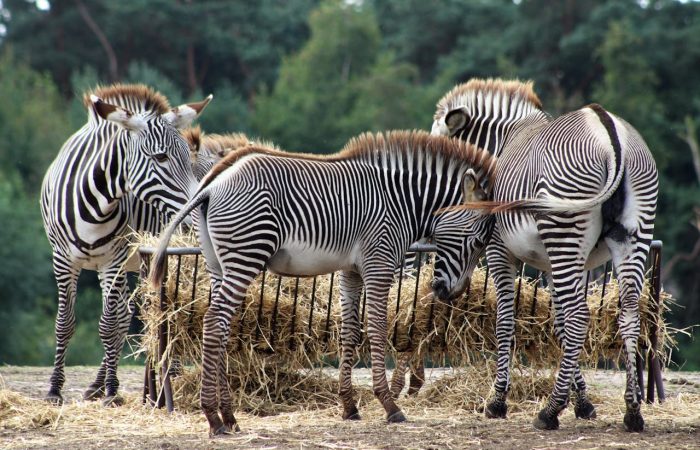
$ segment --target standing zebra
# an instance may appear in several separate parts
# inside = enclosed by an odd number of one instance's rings
[[[344,419],[360,419],[350,378],[356,349],[360,342],[359,301],[363,285],[367,295],[368,335],[371,349],[374,393],[385,408],[388,422],[404,422],[404,416],[391,397],[387,384],[384,357],[387,333],[387,298],[395,270],[411,243],[429,237],[438,245],[434,286],[440,298],[448,299],[460,294],[465,288],[470,274],[464,268],[483,251],[483,243],[463,233],[465,219],[474,220],[472,211],[445,212],[435,215],[441,209],[483,197],[479,179],[489,180],[493,166],[490,154],[457,140],[431,136],[424,132],[392,132],[385,134],[365,134],[350,141],[340,153],[330,156],[296,155],[253,146],[227,156],[204,178],[192,199],[174,219],[163,234],[152,265],[152,282],[159,286],[163,278],[166,247],[175,228],[192,211],[199,207],[199,238],[214,284],[214,296],[204,319],[201,407],[210,424],[210,434],[215,435],[238,429],[232,410],[231,397],[227,387],[223,357],[232,317],[240,307],[250,283],[265,267],[281,275],[311,276],[340,270],[342,317],[341,335],[340,394]]]
[[[575,417],[594,418],[596,410],[586,396],[586,386],[577,363],[586,336],[590,313],[585,300],[584,270],[597,266],[612,258],[619,282],[621,311],[618,321],[624,347],[627,374],[625,428],[630,431],[643,431],[643,425],[635,362],[639,329],[638,302],[643,283],[645,262],[652,237],[658,189],[658,176],[654,160],[642,138],[631,125],[595,104],[550,120],[528,93],[528,84],[514,90],[516,84],[492,80],[476,80],[459,87],[447,94],[439,104],[432,133],[466,137],[482,134],[499,143],[494,149],[499,158],[494,181],[492,211],[496,212],[495,223],[487,214],[480,220],[493,223],[493,234],[487,248],[487,260],[497,288],[498,305],[497,312],[498,371],[494,386],[495,395],[486,407],[488,417],[506,417],[506,396],[509,386],[510,345],[514,329],[514,281],[517,259],[548,273],[553,292],[555,334],[564,352],[553,392],[533,423],[539,429],[558,429],[558,414],[567,406],[570,388],[575,391]],[[505,134],[499,131],[500,121],[484,118],[484,111],[532,111],[522,115]],[[468,232],[479,233],[478,229],[470,228]]]
[[[65,351],[75,329],[74,307],[78,277],[82,269],[97,270],[103,295],[103,309],[98,332],[106,351],[95,380],[83,394],[86,399],[95,399],[106,395],[105,404],[120,404],[122,400],[118,395],[117,365],[130,321],[125,264],[129,253],[126,237],[130,228],[157,230],[163,217],[176,211],[187,201],[190,190],[195,187],[187,144],[177,130],[188,125],[203,109],[211,99],[170,109],[164,96],[142,85],[117,85],[95,89],[83,98],[89,114],[87,123],[66,141],[44,177],[41,196],[41,210],[48,239],[53,249],[53,262],[59,297],[56,324],[56,354],[47,400],[59,404],[63,402],[61,391],[64,381]]]

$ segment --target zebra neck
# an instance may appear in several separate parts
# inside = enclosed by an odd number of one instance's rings
[[[107,131],[113,131],[107,138],[103,146],[89,158],[87,170],[83,171],[84,175],[81,183],[83,195],[88,199],[90,204],[97,210],[93,211],[104,217],[108,216],[117,208],[120,201],[128,191],[124,167],[126,160],[126,150],[128,143],[128,132],[123,130],[112,130]]]

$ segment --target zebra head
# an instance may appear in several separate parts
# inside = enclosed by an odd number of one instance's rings
[[[436,297],[442,301],[450,302],[462,294],[467,287],[476,264],[483,255],[487,243],[491,234],[493,218],[476,210],[461,208],[452,208],[440,213],[433,232],[433,240],[437,248],[434,263],[434,278],[431,286]],[[474,171],[470,168],[465,174],[462,185],[463,189],[463,200],[467,202],[484,201],[487,197],[485,192],[480,185]]]
[[[126,189],[139,199],[155,206],[167,214],[174,214],[188,201],[190,193],[197,185],[193,174],[188,144],[178,130],[187,126],[199,115],[211,100],[211,95],[201,102],[181,105],[162,114],[156,111],[149,111],[134,113],[120,106],[108,103],[93,94],[90,99],[97,114],[104,119],[120,126],[125,131],[120,140],[124,145],[122,171]]]

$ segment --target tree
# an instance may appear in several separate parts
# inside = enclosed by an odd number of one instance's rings
[[[407,63],[396,63],[391,55],[380,51],[381,37],[373,12],[366,7],[349,5],[339,1],[331,1],[323,4],[310,15],[311,38],[299,53],[283,61],[279,79],[272,93],[259,95],[252,126],[262,135],[270,137],[287,149],[322,152],[336,151],[352,136],[366,130],[378,130],[387,126],[404,128],[418,126],[424,127],[429,123],[433,106],[419,95],[415,97],[417,70]],[[411,97],[418,101],[414,104]]]

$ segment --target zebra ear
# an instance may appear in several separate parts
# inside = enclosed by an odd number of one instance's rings
[[[464,202],[471,202],[482,201],[486,200],[486,195],[484,190],[482,189],[477,176],[473,169],[468,169],[463,178],[463,182],[462,186],[463,190],[463,198]]]
[[[449,131],[450,136],[454,136],[457,132],[466,126],[470,119],[470,118],[465,107],[459,107],[461,108],[454,109],[448,112],[445,117],[445,123]]]
[[[145,121],[139,116],[119,106],[107,103],[100,98],[91,94],[90,99],[93,104],[93,108],[98,115],[105,120],[113,122],[131,131],[139,131],[145,129],[146,127]]]
[[[183,104],[174,108],[170,111],[162,115],[162,118],[178,129],[186,128],[191,124],[193,120],[197,118],[213,98],[213,94],[211,94],[202,101],[194,103]]]

